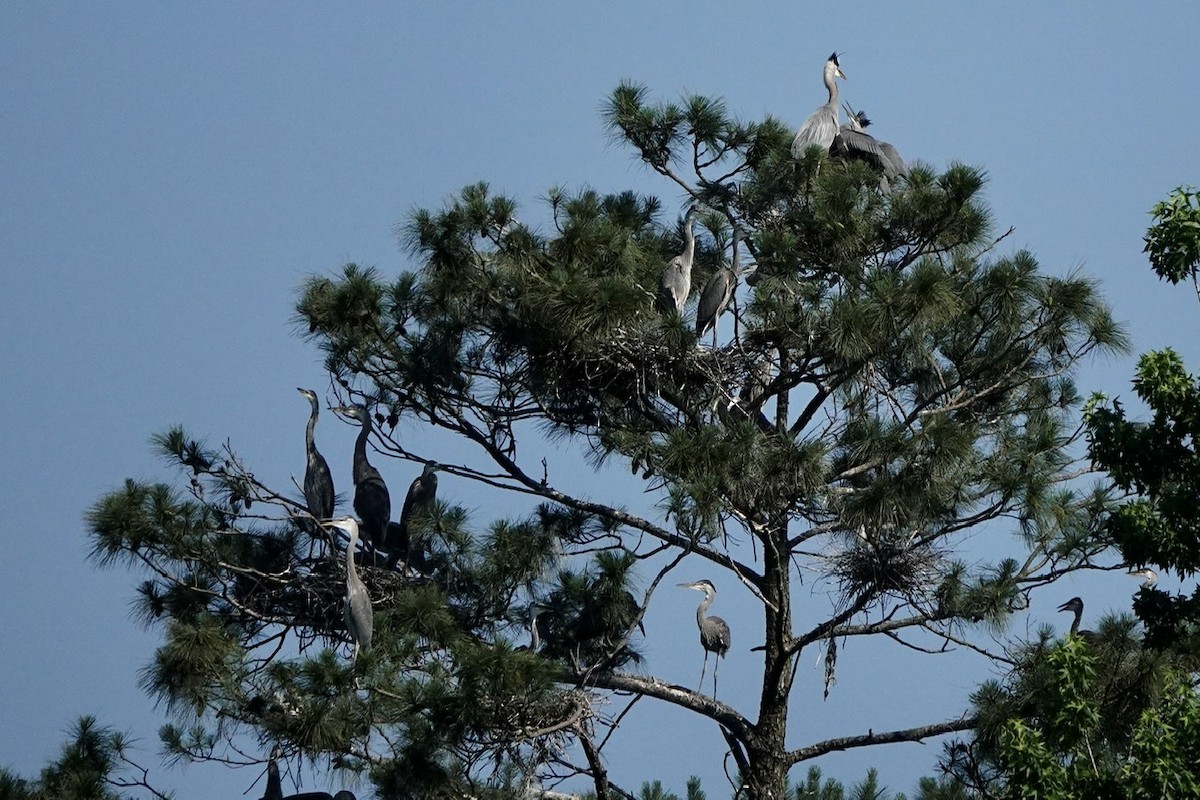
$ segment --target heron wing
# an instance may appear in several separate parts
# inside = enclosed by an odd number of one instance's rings
[[[705,624],[701,629],[701,641],[703,648],[723,657],[731,646],[731,634],[730,627],[724,619],[716,616],[710,616],[705,619]]]
[[[703,336],[706,331],[715,325],[718,318],[729,304],[731,298],[734,279],[731,271],[727,269],[720,269],[711,276],[701,295],[697,309],[696,320],[696,330],[697,336]]]
[[[370,648],[373,631],[373,610],[370,598],[365,586],[360,582],[348,584],[348,588],[345,603],[345,618],[348,632],[353,640],[363,648]]]
[[[389,492],[383,480],[377,472],[372,476],[359,482],[356,487],[353,505],[355,511],[361,519],[361,526],[364,538],[373,544],[377,544],[383,541],[391,509]]]
[[[893,177],[907,175],[908,171],[905,163],[894,146],[886,142],[879,142],[878,145],[887,163],[885,170],[885,174],[889,177]]]
[[[681,313],[690,289],[690,277],[686,269],[686,265],[682,256],[676,256],[667,264],[661,275],[656,303],[663,312],[675,311]]]
[[[792,143],[791,152],[794,158],[801,158],[810,146],[817,145],[824,150],[828,150],[838,132],[837,117],[837,111],[825,104],[812,113],[798,131]]]

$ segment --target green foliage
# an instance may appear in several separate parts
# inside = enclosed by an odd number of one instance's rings
[[[676,103],[653,103],[645,87],[622,83],[603,110],[610,132],[700,212],[692,286],[723,265],[736,227],[756,268],[719,330],[723,344],[701,347],[686,320],[654,310],[662,267],[683,248],[685,217],[646,195],[549,189],[543,207],[528,211],[482,182],[466,187],[440,210],[418,210],[398,229],[415,269],[394,277],[355,264],[303,282],[295,320],[324,353],[337,405],[362,404],[373,415],[376,458],[418,458],[393,433],[402,420],[428,425],[474,448],[449,474],[539,504],[527,511],[481,521],[444,498],[413,526],[423,555],[419,569],[387,570],[370,551],[346,555],[345,542],[319,531],[290,493],[263,485],[228,445],[218,451],[174,428],[154,440],[189,488],[131,482],[98,502],[87,517],[99,560],[148,568],[138,613],[166,634],[144,682],[181,720],[163,739],[180,758],[207,758],[240,729],[292,755],[367,774],[382,797],[511,795],[544,778],[587,774],[600,796],[613,793],[599,749],[622,717],[598,713],[598,694],[608,690],[672,702],[719,726],[752,796],[781,796],[789,768],[814,750],[786,748],[794,662],[810,644],[827,648],[827,689],[833,682],[838,642],[852,636],[926,634],[956,643],[979,622],[998,630],[1033,588],[1092,565],[1108,546],[1094,527],[1108,498],[1075,482],[1078,403],[1073,372],[1091,354],[1123,350],[1127,341],[1090,278],[1048,276],[1030,253],[995,254],[982,170],[955,163],[941,172],[919,163],[885,196],[870,165],[788,152],[792,133],[777,120],[738,121],[722,100],[689,94]],[[640,620],[660,581],[686,555],[728,572],[761,599],[766,658],[760,719],[638,672]],[[547,434],[571,459],[631,468],[663,518],[641,516],[598,489],[573,494],[551,460],[531,461],[526,440]],[[346,641],[341,614],[346,557],[356,558],[375,610],[375,639],[351,667],[335,653]],[[826,576],[837,597],[813,631],[795,630],[786,609],[797,574]],[[960,553],[966,532],[1011,536],[1004,555],[989,563]],[[883,796],[873,773],[853,790],[857,797]],[[813,774],[799,797],[833,797]],[[643,593],[640,569],[667,561]],[[1072,708],[1053,730],[1081,723],[1084,708]],[[916,738],[969,725],[954,719]]]
[[[1200,195],[1189,187],[1180,187],[1173,191],[1169,198],[1156,204],[1151,212],[1155,221],[1146,234],[1144,251],[1148,256],[1152,268],[1159,277],[1174,284],[1188,277],[1196,278],[1197,269],[1200,265]]]
[[[1097,396],[1091,400],[1086,417],[1089,453],[1095,465],[1108,473],[1115,487],[1126,495],[1126,499],[1107,519],[1106,532],[1118,546],[1127,563],[1168,569],[1187,579],[1200,571],[1200,517],[1196,511],[1195,497],[1200,496],[1200,456],[1195,449],[1200,426],[1200,378],[1187,371],[1180,356],[1170,348],[1141,355],[1133,383],[1134,392],[1150,411],[1148,421],[1130,419],[1120,401]],[[1152,210],[1155,221],[1146,234],[1146,250],[1156,275],[1174,283],[1191,274],[1194,281],[1200,250],[1200,213],[1195,192],[1179,189]],[[1200,656],[1200,588],[1188,596],[1151,588],[1140,591],[1134,609],[1145,624],[1148,644]]]
[[[124,794],[121,790],[136,789],[140,797],[144,791],[163,800],[169,800],[171,795],[155,790],[147,783],[147,771],[130,759],[129,743],[124,735],[99,724],[94,717],[80,717],[71,729],[58,757],[45,766],[35,780],[24,779],[5,769],[0,769],[0,800],[124,800],[135,795]]]

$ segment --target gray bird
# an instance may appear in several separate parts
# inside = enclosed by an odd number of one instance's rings
[[[1098,643],[1100,639],[1099,635],[1094,631],[1086,629],[1080,629],[1080,625],[1083,611],[1083,600],[1079,597],[1073,597],[1058,608],[1058,611],[1069,611],[1074,613],[1074,618],[1068,635],[1077,635],[1090,645],[1094,645]]]
[[[702,293],[698,304],[695,327],[697,338],[701,338],[709,328],[713,331],[713,345],[716,346],[716,323],[732,301],[739,276],[738,246],[741,234],[741,230],[735,227],[733,236],[732,253],[730,266],[720,268],[711,276]]]
[[[823,79],[829,94],[827,103],[819,107],[807,118],[798,131],[791,146],[791,153],[794,158],[801,158],[810,146],[818,145],[823,151],[827,151],[838,131],[840,114],[838,104],[839,91],[836,78],[847,79],[840,68],[836,51],[829,58],[824,66]]]
[[[863,160],[880,170],[882,174],[881,187],[885,192],[890,190],[890,180],[907,174],[907,167],[895,147],[888,143],[879,140],[864,131],[872,122],[861,109],[855,113],[849,105],[844,105],[848,115],[848,122],[840,127],[829,149],[830,155],[836,157]]]
[[[731,645],[731,634],[729,626],[722,618],[715,616],[705,616],[705,612],[709,609],[715,599],[716,589],[712,582],[706,579],[695,582],[677,584],[680,587],[704,592],[705,596],[697,608],[696,615],[701,645],[705,652],[704,662],[700,679],[700,687],[697,691],[701,690],[707,665],[708,653],[715,653],[714,666],[714,687],[713,695],[715,699],[717,683],[717,673],[719,666],[719,659],[724,657]]]
[[[437,471],[441,468],[438,463],[431,461],[426,463],[420,476],[413,480],[408,490],[401,512],[395,542],[388,542],[388,565],[393,566],[401,559],[408,561],[411,545],[409,526],[413,514],[419,511],[427,511],[435,501],[438,483]]]
[[[360,649],[370,648],[373,631],[373,610],[370,597],[365,585],[359,576],[355,560],[355,551],[359,538],[359,525],[353,517],[346,516],[333,521],[329,524],[346,532],[349,537],[346,560],[347,564],[347,580],[344,612],[347,631],[353,643],[351,663],[355,663]]]
[[[1127,574],[1130,576],[1141,578],[1140,588],[1149,588],[1155,585],[1157,581],[1157,573],[1152,569],[1146,567],[1141,569],[1131,569]]]
[[[685,245],[683,253],[671,259],[662,272],[655,304],[663,314],[673,313],[682,316],[691,288],[691,272],[694,260],[695,246],[694,220],[700,214],[699,207],[691,206],[685,217]]]
[[[311,407],[310,417],[307,425],[306,436],[307,463],[304,481],[304,494],[309,513],[318,520],[327,520],[333,516],[335,491],[330,469],[326,461],[316,448],[314,440],[314,431],[319,411],[318,397],[313,390],[298,387],[297,390],[308,399]]]
[[[382,545],[385,541],[391,510],[390,497],[387,487],[378,470],[369,463],[366,452],[367,441],[372,429],[372,419],[364,406],[351,406],[333,409],[359,421],[362,427],[356,441],[353,456],[353,480],[355,487],[353,506],[361,521],[361,528],[364,541],[373,552],[376,545]]]

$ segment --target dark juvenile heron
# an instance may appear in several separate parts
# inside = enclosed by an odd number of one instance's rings
[[[1080,629],[1080,625],[1083,611],[1083,602],[1081,598],[1077,596],[1072,598],[1063,604],[1058,609],[1059,612],[1068,611],[1073,612],[1074,618],[1068,635],[1077,635],[1090,645],[1094,645],[1098,643],[1100,639],[1099,635],[1094,631],[1086,629]]]
[[[319,412],[319,406],[316,393],[312,390],[297,387],[297,390],[308,399],[311,407],[310,417],[307,425],[306,436],[307,463],[303,486],[306,503],[310,514],[318,520],[327,520],[333,516],[335,491],[330,469],[325,459],[316,448],[314,440],[314,431]]]
[[[333,409],[360,422],[361,429],[356,441],[353,456],[353,480],[355,487],[353,506],[361,521],[363,540],[372,548],[383,543],[386,537],[391,508],[389,491],[378,470],[369,463],[366,452],[367,441],[372,429],[371,417],[364,406],[352,406]]]
[[[845,105],[848,116],[848,122],[840,127],[829,148],[830,155],[841,158],[863,160],[882,172],[880,187],[886,193],[890,191],[890,180],[907,174],[907,167],[895,147],[887,142],[883,142],[865,132],[871,121],[862,110],[855,112],[849,106]]]
[[[738,247],[741,235],[740,229],[734,227],[731,261],[729,267],[723,267],[714,272],[703,290],[698,305],[695,325],[697,338],[703,337],[707,330],[712,329],[714,348],[716,344],[716,325],[719,318],[728,307],[733,298],[738,279],[742,273],[739,269],[739,252]]]
[[[441,467],[437,462],[429,461],[425,465],[420,476],[413,480],[406,495],[399,520],[396,542],[388,542],[388,565],[393,566],[401,559],[408,561],[411,545],[409,527],[413,513],[428,510],[436,500],[438,481],[437,472]]]
[[[694,222],[700,211],[698,207],[692,205],[685,216],[685,245],[682,253],[672,258],[662,272],[656,300],[656,305],[662,313],[667,314],[673,311],[682,317],[691,288],[691,274],[695,251],[695,237]]]
[[[705,615],[715,599],[716,590],[711,581],[706,579],[695,582],[677,584],[680,587],[704,592],[705,597],[697,607],[696,616],[701,644],[705,654],[698,692],[702,688],[709,652],[715,653],[714,666],[714,699],[716,692],[719,659],[724,657],[731,645],[731,634],[729,626],[721,617]]]
[[[333,521],[329,524],[346,532],[349,537],[346,560],[347,566],[347,579],[344,612],[347,631],[353,643],[353,649],[351,663],[355,663],[360,649],[370,648],[373,631],[373,611],[369,594],[358,573],[355,561],[355,551],[359,538],[359,525],[353,517],[346,516]]]
[[[355,794],[347,790],[340,791],[333,795],[326,792],[306,792],[285,796],[283,795],[281,778],[277,762],[277,754],[273,753],[267,767],[267,784],[262,800],[356,800]]]
[[[1157,581],[1157,573],[1152,569],[1146,567],[1141,569],[1131,569],[1127,574],[1130,576],[1141,578],[1141,582],[1138,588],[1149,588],[1155,585]]]
[[[838,101],[839,91],[836,78],[847,79],[838,62],[838,56],[835,51],[826,62],[823,71],[823,79],[828,92],[828,102],[817,109],[807,118],[798,131],[791,146],[791,153],[794,158],[801,158],[810,146],[817,145],[824,151],[828,150],[838,132],[839,122],[839,112]]]

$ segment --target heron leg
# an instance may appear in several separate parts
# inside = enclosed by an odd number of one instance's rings
[[[714,684],[713,697],[715,701],[717,690],[717,681],[719,665],[721,658],[719,654],[714,657]]]
[[[709,651],[705,650],[704,661],[702,666],[702,670],[700,678],[699,686],[697,690],[698,693],[702,691],[702,688],[707,665],[708,652]]]

